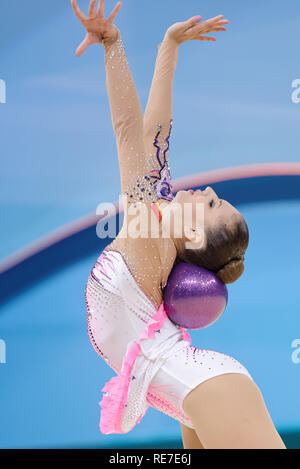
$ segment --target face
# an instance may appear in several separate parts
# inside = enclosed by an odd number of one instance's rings
[[[184,234],[183,238],[187,238],[189,241],[199,243],[200,238],[205,245],[205,233],[210,229],[214,230],[220,228],[225,224],[229,225],[234,224],[237,218],[242,216],[239,211],[227,201],[220,199],[212,188],[208,186],[205,190],[194,190],[179,191],[173,201],[169,204],[169,208],[174,214],[174,221],[180,222],[184,229]],[[174,231],[171,232],[174,236]]]

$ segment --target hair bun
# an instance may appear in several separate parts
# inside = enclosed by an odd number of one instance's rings
[[[244,255],[241,255],[240,257],[233,259],[223,266],[216,274],[217,277],[225,284],[229,284],[235,282],[242,274],[244,270]]]

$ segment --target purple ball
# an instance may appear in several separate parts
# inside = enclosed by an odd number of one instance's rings
[[[228,291],[226,286],[214,273],[196,265],[183,262],[181,262],[174,266],[170,274],[163,293],[165,310],[170,320],[174,323],[186,329],[201,329],[207,327],[216,321],[223,313],[226,307],[228,299]]]

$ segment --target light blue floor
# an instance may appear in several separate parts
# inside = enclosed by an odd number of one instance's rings
[[[178,422],[151,408],[136,428],[126,435],[102,435],[98,429],[100,410],[98,403],[102,396],[101,388],[114,373],[98,356],[90,345],[86,330],[85,309],[83,292],[88,273],[97,257],[97,253],[42,281],[5,304],[0,310],[0,338],[5,340],[7,348],[7,364],[0,364],[0,447],[56,447],[97,445],[102,446],[130,444],[135,441],[151,441],[160,436],[165,439],[180,438],[180,427]],[[214,326],[202,331],[191,331],[193,344],[199,347],[213,349],[232,355],[246,366],[261,389],[271,416],[279,429],[300,429],[299,391],[300,365],[292,362],[292,341],[300,336],[300,307],[299,266],[293,261],[300,258],[300,201],[263,203],[255,206],[239,207],[247,220],[250,232],[250,242],[245,261],[245,273],[235,284],[229,285],[229,303],[221,319]]]

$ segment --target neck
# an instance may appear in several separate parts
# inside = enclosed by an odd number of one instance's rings
[[[165,266],[164,273],[164,278],[162,283],[165,285],[176,260],[177,256],[177,239],[176,241],[171,237],[163,237],[162,232],[162,222],[160,222],[160,235],[158,240],[159,244],[159,248],[161,264]],[[163,199],[159,199],[159,206],[161,215],[163,218],[163,210],[170,205],[170,201]]]
[[[183,240],[181,238],[177,238],[170,236],[169,241],[173,246],[173,250],[176,251],[176,255],[175,258],[177,257],[177,253],[181,251],[182,245]],[[171,201],[167,201],[164,199],[160,199],[159,202],[162,220],[163,220],[164,213],[163,215],[164,209],[165,209],[169,206],[170,202]],[[162,222],[160,223],[161,229],[162,232]]]

